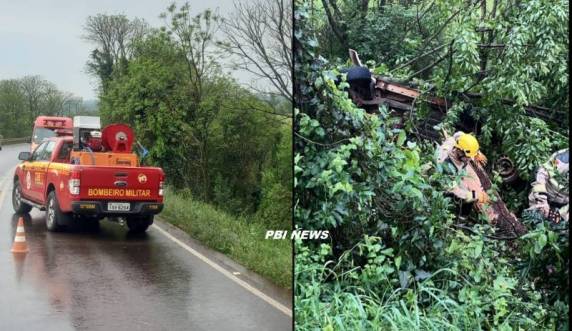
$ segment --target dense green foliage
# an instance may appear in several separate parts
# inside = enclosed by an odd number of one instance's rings
[[[54,84],[38,76],[28,76],[17,79],[0,80],[0,134],[6,138],[20,138],[31,135],[35,118],[40,115],[65,116],[70,116],[87,112],[83,104],[82,99],[65,92],[58,90]]]
[[[189,4],[178,7],[172,4],[163,15],[165,26],[154,28],[119,17],[111,20],[128,30],[138,26],[145,26],[145,30],[137,29],[138,34],[123,44],[111,44],[110,48],[117,47],[116,51],[110,51],[109,61],[98,61],[106,51],[106,44],[99,44],[89,63],[91,72],[98,74],[100,81],[101,116],[105,123],[121,122],[130,124],[135,130],[138,141],[150,152],[143,160],[145,164],[161,166],[166,173],[168,183],[175,189],[190,192],[194,199],[209,203],[233,215],[254,218],[270,227],[290,228],[291,224],[290,208],[291,204],[291,129],[290,102],[279,98],[271,98],[253,93],[239,84],[228,74],[223,72],[218,55],[219,50],[215,36],[222,19],[210,10],[191,16]],[[93,26],[104,19],[106,15],[90,19]],[[100,40],[95,35],[90,40]]]
[[[291,244],[287,241],[262,240],[268,227],[264,221],[245,217],[236,217],[218,209],[209,204],[194,200],[191,194],[185,193],[176,193],[171,190],[166,190],[165,208],[161,215],[164,219],[180,228],[205,245],[228,256],[245,267],[270,280],[279,286],[290,289],[292,285],[292,273]]]
[[[567,124],[560,126],[526,115],[524,107],[534,103],[548,107],[556,105],[568,116],[567,45],[567,3],[535,0],[505,3],[489,1],[484,20],[478,2],[457,1],[381,2],[383,7],[358,1],[297,1],[296,6],[296,98],[298,111],[295,120],[295,224],[301,228],[330,230],[332,237],[328,242],[296,242],[295,303],[297,328],[303,330],[391,330],[568,329],[568,246],[567,223],[564,230],[524,217],[530,233],[516,240],[497,240],[493,228],[473,212],[466,218],[459,217],[455,200],[443,193],[457,178],[434,162],[435,144],[415,139],[406,131],[392,128],[387,110],[382,108],[380,114],[368,114],[354,105],[344,90],[348,83],[336,83],[342,68],[347,66],[347,47],[354,48],[375,72],[401,79],[413,78],[422,89],[451,99],[455,105],[441,125],[450,131],[460,120],[460,114],[467,109],[480,120],[479,136],[485,152],[492,159],[506,153],[515,160],[521,178],[528,182],[535,168],[557,149],[566,147]],[[478,26],[495,30],[494,43],[505,43],[503,57],[479,50],[480,35],[474,31]],[[526,206],[527,184],[519,191],[500,184],[495,176],[501,194],[518,214]],[[418,57],[439,43],[446,44],[441,53]],[[478,100],[465,101],[460,92],[481,94]],[[420,106],[409,126],[424,115]]]

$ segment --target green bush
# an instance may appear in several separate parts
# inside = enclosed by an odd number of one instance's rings
[[[568,324],[568,237],[546,226],[529,224],[529,234],[517,240],[505,241],[496,239],[494,228],[473,212],[466,218],[458,217],[455,202],[443,192],[458,179],[458,174],[434,162],[435,145],[421,141],[412,141],[404,131],[393,127],[387,110],[382,108],[379,114],[369,114],[354,105],[344,90],[347,86],[338,66],[321,57],[323,49],[313,33],[321,12],[300,2],[296,11],[297,109],[295,120],[295,224],[303,228],[330,230],[332,239],[322,242],[295,242],[295,313],[297,330],[565,330]],[[524,109],[517,107],[517,113],[499,109],[499,114],[488,114],[487,125],[483,130],[486,151],[521,154],[516,163],[525,176],[563,140],[554,138],[551,128],[535,119],[518,124],[513,121],[521,118]],[[468,31],[465,42],[468,48],[455,55],[467,58],[467,67],[458,68],[451,79],[459,88],[470,82],[459,75],[473,65],[470,44],[476,42]],[[512,194],[510,205],[526,205],[526,194]],[[500,104],[501,89],[483,104],[490,106]],[[492,142],[492,136],[503,137],[503,148]],[[511,119],[501,126],[494,123],[504,116]],[[460,118],[453,112],[446,121],[456,121]],[[452,30],[465,26],[462,20]],[[432,77],[443,78],[439,71]],[[442,91],[443,85],[437,85],[435,90]]]

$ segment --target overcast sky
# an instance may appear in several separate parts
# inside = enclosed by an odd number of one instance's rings
[[[81,39],[83,25],[88,16],[100,13],[109,14],[123,14],[130,18],[137,17],[145,19],[151,26],[160,26],[163,21],[157,17],[164,11],[173,0],[0,0],[0,79],[18,78],[27,75],[39,75],[57,85],[60,90],[70,92],[86,100],[96,98],[95,85],[96,81],[85,72],[85,65],[93,46]],[[189,0],[193,13],[198,13],[208,8],[214,9],[218,8],[219,13],[224,16],[232,11],[233,0],[213,0],[207,1]],[[241,81],[248,81],[250,76],[244,73],[238,73],[234,75]],[[182,4],[183,0],[176,3]]]

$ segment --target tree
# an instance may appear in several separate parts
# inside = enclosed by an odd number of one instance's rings
[[[31,133],[31,126],[29,130],[21,130],[26,127],[25,123],[29,123],[29,117],[25,115],[25,97],[22,91],[20,82],[14,78],[10,80],[0,80],[0,133],[6,138],[22,136],[23,131],[27,134]]]
[[[255,1],[239,1],[234,4],[235,9],[234,14],[224,21],[223,28],[225,35],[225,42],[220,43],[224,50],[233,57],[235,68],[252,73],[258,79],[270,83],[271,89],[262,89],[253,85],[252,88],[261,92],[280,95],[288,100],[292,101],[292,79],[293,65],[291,44],[292,36],[292,17],[291,12],[292,2],[288,0],[272,0],[268,1],[259,0]]]
[[[289,205],[291,173],[287,159],[291,154],[288,114],[291,110],[290,103],[280,96],[255,94],[241,86],[232,78],[222,72],[218,56],[221,50],[215,39],[223,19],[210,10],[192,16],[190,6],[187,2],[183,6],[171,5],[161,16],[165,25],[156,29],[149,29],[145,35],[130,43],[130,52],[120,72],[115,65],[110,65],[111,74],[106,87],[100,94],[102,122],[126,122],[134,128],[137,138],[150,152],[142,162],[163,167],[170,187],[192,193],[192,197],[213,204],[233,214],[244,214],[259,218],[264,224],[289,224]],[[271,203],[274,198],[281,199],[281,203]]]
[[[125,15],[111,15],[99,14],[95,16],[89,16],[84,27],[84,32],[83,39],[96,45],[90,56],[91,60],[87,64],[88,72],[99,78],[101,87],[104,91],[115,69],[120,72],[125,70],[129,58],[132,54],[134,41],[140,39],[149,29],[147,24],[144,20],[136,18],[130,21]]]
[[[191,16],[189,2],[178,8],[174,3],[168,7],[167,11],[160,16],[166,21],[163,30],[171,37],[174,44],[181,54],[181,59],[185,64],[185,73],[189,82],[188,91],[192,101],[185,106],[184,112],[186,121],[191,124],[191,132],[196,143],[201,172],[203,199],[209,200],[210,179],[208,162],[209,156],[209,140],[210,126],[221,108],[221,100],[226,97],[224,90],[216,89],[213,85],[225,84],[225,79],[216,77],[221,68],[215,56],[215,42],[214,37],[220,26],[221,18],[209,9],[195,16]]]
[[[471,113],[478,125],[477,130],[485,151],[508,155],[514,160],[523,178],[528,179],[533,169],[556,148],[561,144],[567,134],[569,112],[567,68],[568,48],[567,1],[532,0],[517,2],[488,1],[484,0],[446,2],[432,1],[403,2],[386,2],[382,8],[370,2],[366,12],[360,2],[326,0],[321,9],[316,6],[312,20],[320,46],[318,53],[334,62],[347,59],[347,45],[357,50],[369,67],[377,73],[405,83],[413,83],[429,93],[445,97],[456,107],[447,110],[447,118],[441,126],[452,130],[461,113]],[[523,157],[519,147],[527,140],[519,134],[528,127],[539,127],[539,139],[525,153],[531,157]],[[546,114],[542,119],[564,117],[564,122],[552,121],[543,124],[533,123],[525,108],[532,105],[544,107]],[[347,43],[336,37],[336,23],[345,25]],[[411,117],[413,126],[416,120],[423,120],[423,113],[419,104]],[[331,14],[337,22],[332,23]]]
[[[79,109],[82,99],[74,96],[73,94],[59,90],[56,85],[46,80],[39,76],[26,76],[19,79],[4,80],[0,81],[0,124],[0,128],[4,133],[4,137],[21,137],[31,132],[35,118],[41,115],[69,116],[73,115],[70,111],[73,103],[75,109]]]
[[[52,85],[47,87],[45,95],[44,105],[44,113],[46,114],[58,116],[72,116],[72,107],[77,111],[79,104],[82,104],[82,99],[74,96],[72,93],[60,91],[56,87]]]
[[[337,4],[336,0],[321,0],[322,4],[328,20],[329,25],[332,31],[339,42],[344,48],[348,48],[348,44],[347,27],[342,16],[342,14]]]
[[[31,123],[36,117],[40,115],[41,110],[40,106],[41,102],[45,95],[46,82],[39,76],[27,76],[20,79],[20,84],[25,100],[26,107],[27,113],[29,117]]]
[[[173,36],[175,41],[182,52],[187,66],[187,74],[192,86],[192,94],[197,104],[201,102],[203,94],[203,87],[206,77],[213,74],[221,68],[215,56],[215,50],[213,47],[215,43],[214,37],[220,27],[221,17],[208,9],[201,13],[194,16],[190,15],[190,6],[188,2],[179,8],[174,4],[168,7],[167,12],[161,14],[161,18],[165,19],[166,23],[164,29],[168,34]]]

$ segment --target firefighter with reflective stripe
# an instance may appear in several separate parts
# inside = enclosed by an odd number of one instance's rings
[[[459,131],[449,138],[445,133],[446,140],[438,147],[437,154],[437,160],[439,163],[450,162],[458,169],[464,169],[471,158],[478,162],[484,167],[488,159],[481,153],[479,144],[476,138],[470,134]],[[482,188],[478,178],[469,178],[465,175],[459,184],[450,189],[450,192],[459,198],[469,203],[477,201],[484,204],[488,202],[489,198],[487,194]]]
[[[532,189],[529,195],[529,211],[535,211],[554,223],[559,223],[561,219],[568,222],[569,208],[569,191],[568,184],[569,162],[569,149],[563,149],[553,154],[547,162],[540,166],[536,174],[535,180],[532,184]]]

